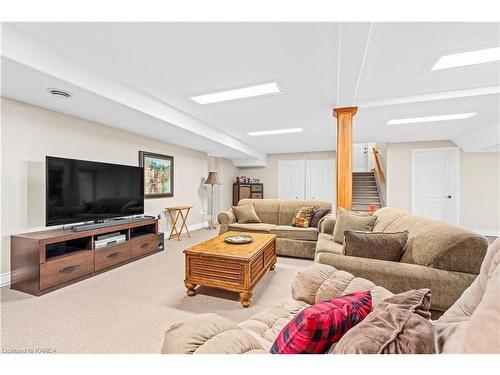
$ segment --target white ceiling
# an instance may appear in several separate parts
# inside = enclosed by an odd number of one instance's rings
[[[499,24],[492,23],[163,23],[18,23],[3,25],[2,50],[2,95],[44,107],[155,137],[235,160],[240,164],[262,163],[265,153],[325,151],[336,149],[335,122],[331,112],[332,107],[360,105],[355,121],[355,142],[398,142],[424,140],[458,139],[462,135],[499,123],[499,95],[500,75],[498,62],[438,71],[429,70],[436,58],[447,53],[500,45]],[[269,81],[278,82],[284,94],[200,106],[187,99],[197,94]],[[479,111],[473,119],[388,127],[384,124],[390,119]],[[304,133],[250,138],[247,131],[303,127]],[[66,88],[76,94],[69,101],[61,101],[47,96],[46,87]],[[493,87],[493,94],[457,97],[449,91]],[[418,97],[433,94],[442,95],[449,99],[421,101]]]

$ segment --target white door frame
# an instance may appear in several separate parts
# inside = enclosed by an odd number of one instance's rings
[[[444,147],[422,148],[418,148],[412,149],[411,180],[411,207],[412,213],[415,212],[416,203],[415,194],[416,188],[415,186],[416,182],[415,171],[415,157],[417,153],[422,152],[454,151],[455,152],[457,172],[456,177],[456,199],[454,207],[455,208],[454,213],[455,222],[458,224],[460,223],[460,214],[459,216],[460,208],[460,148],[457,146],[453,147]]]

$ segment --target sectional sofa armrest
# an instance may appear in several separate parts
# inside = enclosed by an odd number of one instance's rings
[[[219,235],[220,234],[222,234],[228,231],[228,228],[230,224],[237,222],[237,220],[235,214],[230,210],[219,213],[218,217],[218,221],[220,225]]]
[[[318,226],[319,232],[322,233],[333,234],[333,232],[336,220],[333,214],[330,214],[326,215],[319,221]]]
[[[393,295],[391,292],[384,288],[376,285],[369,280],[357,277],[349,273],[324,264],[315,264],[299,272],[292,284],[292,297],[297,300],[305,302],[309,304],[315,304],[358,291],[371,291],[374,306],[384,299]]]
[[[165,333],[164,340],[161,350],[161,354],[251,354],[266,353],[263,347],[253,335],[242,328],[232,321],[212,313],[207,314],[202,314],[197,316],[172,325]]]

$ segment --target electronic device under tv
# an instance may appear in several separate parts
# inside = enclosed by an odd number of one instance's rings
[[[49,226],[91,221],[99,223],[107,219],[144,214],[144,186],[143,167],[130,166],[46,156],[46,225]]]

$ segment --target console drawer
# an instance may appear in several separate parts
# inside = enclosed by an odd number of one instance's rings
[[[131,252],[130,243],[127,241],[122,243],[106,246],[100,249],[95,249],[95,271],[99,271],[118,264],[126,261],[131,258]]]
[[[148,235],[144,235],[139,238],[133,239],[131,241],[131,256],[136,257],[150,253],[151,253],[157,250],[158,245],[157,234],[150,234]]]
[[[56,259],[50,260],[44,263],[40,264],[40,289],[45,289],[90,274],[94,273],[94,254],[92,250],[85,250],[76,254]]]

